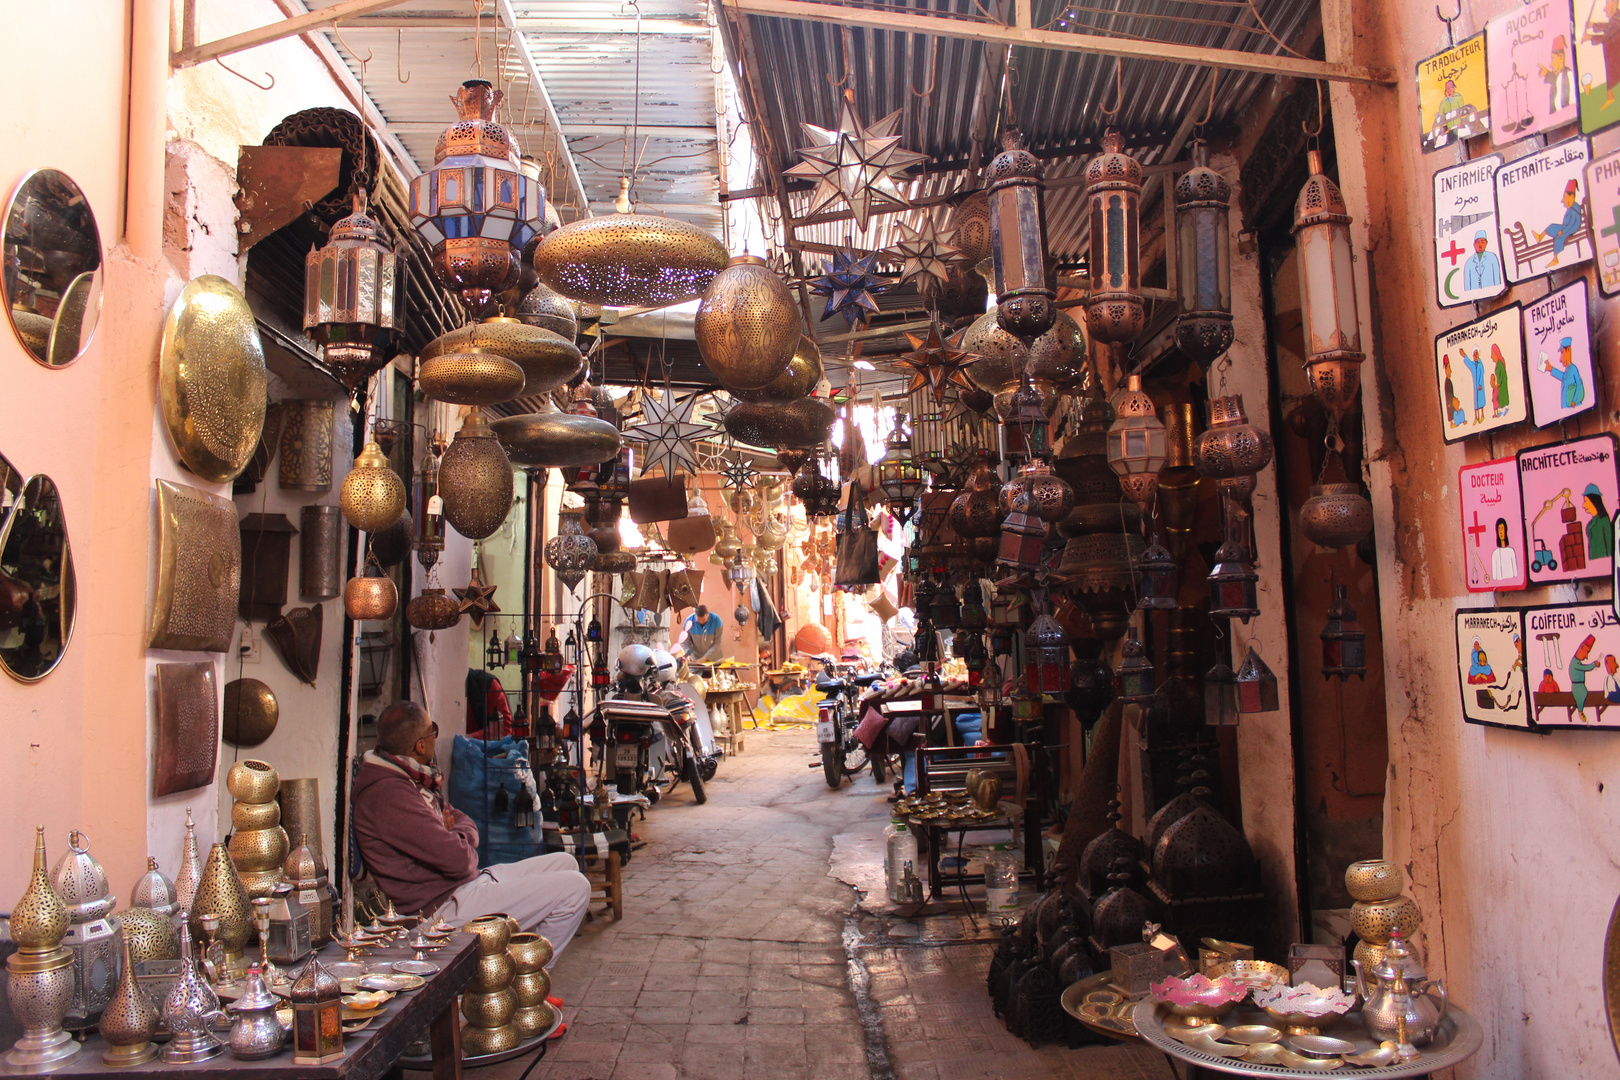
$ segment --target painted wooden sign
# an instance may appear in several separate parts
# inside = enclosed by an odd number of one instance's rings
[[[1527,419],[1523,366],[1522,307],[1515,303],[1439,335],[1435,341],[1435,358],[1444,440],[1449,443]]]
[[[1584,277],[1524,307],[1524,332],[1531,410],[1536,427],[1547,427],[1591,408],[1596,404],[1588,311],[1588,284]]]
[[[1579,86],[1579,110],[1582,133],[1590,134],[1620,122],[1620,43],[1620,3],[1615,0],[1574,0],[1574,14],[1579,30],[1575,40],[1575,60]]]
[[[1577,119],[1576,77],[1572,52],[1573,22],[1569,0],[1534,0],[1491,19],[1485,27],[1492,143],[1501,146]]]
[[[1544,274],[1553,269],[1580,264],[1594,257],[1591,227],[1587,214],[1585,169],[1590,157],[1589,142],[1575,137],[1502,165],[1496,172],[1496,202],[1500,249],[1508,282],[1516,283]]]
[[[1588,164],[1586,171],[1591,220],[1595,228],[1595,245],[1600,290],[1607,296],[1620,295],[1620,150]]]
[[[1616,438],[1605,433],[1519,452],[1517,456],[1525,520],[1525,535],[1529,550],[1528,580],[1530,585],[1610,576],[1613,571],[1615,536],[1611,510],[1620,502],[1620,477],[1616,468]]]
[[[1525,608],[1522,614],[1525,653],[1532,721],[1539,727],[1600,727],[1620,730],[1620,621],[1609,602]]]
[[[1437,171],[1434,177],[1434,234],[1437,299],[1440,307],[1451,307],[1500,295],[1506,287],[1500,253],[1495,201],[1495,172],[1504,163],[1501,155],[1493,154]]]
[[[1524,729],[1531,724],[1530,703],[1527,696],[1520,610],[1514,609],[1487,609],[1458,609],[1455,619],[1458,671],[1464,718],[1467,722]]]
[[[1466,583],[1469,592],[1509,591],[1526,587],[1526,552],[1523,525],[1523,506],[1516,458],[1510,457],[1461,467],[1458,473]]]
[[[1422,150],[1428,152],[1486,133],[1490,129],[1489,96],[1485,60],[1485,34],[1481,33],[1419,62],[1416,71]]]

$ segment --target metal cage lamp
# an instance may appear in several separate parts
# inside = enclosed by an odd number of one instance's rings
[[[1242,713],[1271,712],[1279,709],[1279,690],[1277,678],[1252,645],[1235,675],[1238,711]]]
[[[1238,706],[1236,674],[1226,662],[1220,661],[1210,668],[1204,677],[1205,724],[1211,726],[1235,726],[1239,723],[1240,711]]]
[[[1322,670],[1324,677],[1347,681],[1351,674],[1364,679],[1366,672],[1366,634],[1359,623],[1357,610],[1349,603],[1346,585],[1336,585],[1335,600],[1327,612],[1327,621],[1320,635],[1322,646]]]
[[[1313,391],[1336,420],[1341,420],[1354,403],[1359,392],[1360,366],[1365,357],[1360,345],[1359,315],[1353,273],[1354,256],[1350,228],[1352,219],[1339,188],[1325,175],[1320,150],[1310,149],[1306,160],[1310,175],[1297,200],[1292,230],[1296,238],[1300,278],[1300,291],[1307,369]]]
[[[1141,578],[1138,605],[1141,609],[1168,610],[1177,608],[1178,567],[1171,552],[1160,544],[1159,536],[1155,533],[1152,544],[1139,557],[1138,568]]]
[[[1245,625],[1250,618],[1258,614],[1257,582],[1259,578],[1242,543],[1229,539],[1217,550],[1215,567],[1208,576],[1211,592],[1210,615],[1215,616],[1238,617]]]
[[[1006,332],[1030,341],[1049,330],[1056,320],[1055,291],[1048,286],[1046,275],[1046,244],[1044,206],[1044,167],[1028,149],[1024,133],[1010,129],[1001,134],[1002,152],[992,161],[987,172],[994,282],[997,299],[997,322]]]
[[[1177,230],[1177,281],[1182,311],[1177,320],[1176,340],[1181,351],[1206,366],[1228,350],[1234,338],[1231,309],[1229,217],[1230,184],[1209,166],[1207,145],[1199,139],[1193,149],[1194,167],[1179,177],[1175,187]]]
[[[1124,390],[1112,402],[1116,417],[1107,432],[1107,461],[1118,476],[1125,495],[1138,505],[1146,516],[1156,494],[1159,473],[1163,468],[1168,455],[1168,437],[1166,428],[1158,416],[1152,400],[1143,390],[1140,375],[1130,375]]]
[[[1126,638],[1121,647],[1121,660],[1114,670],[1117,686],[1116,699],[1127,704],[1144,704],[1151,700],[1156,688],[1156,676],[1153,663],[1146,655],[1145,647],[1134,631]]]

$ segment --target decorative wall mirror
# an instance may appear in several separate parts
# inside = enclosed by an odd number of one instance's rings
[[[35,359],[49,367],[67,366],[82,354],[94,334],[101,304],[102,254],[97,224],[87,199],[70,177],[54,169],[43,169],[27,174],[12,194],[5,216],[3,285],[6,307],[19,340]]]
[[[34,475],[23,484],[0,528],[0,664],[8,674],[24,682],[35,681],[50,673],[61,660],[71,636],[74,621],[76,585],[64,511],[55,484],[48,476]],[[8,477],[16,471],[4,464]]]

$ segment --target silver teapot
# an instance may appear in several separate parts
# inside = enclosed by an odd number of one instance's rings
[[[276,1016],[277,1000],[267,988],[257,964],[249,966],[244,992],[234,1005],[235,1018],[229,1031],[229,1044],[232,1055],[239,1060],[255,1060],[270,1057],[280,1052],[285,1040],[285,1032]]]
[[[161,1010],[162,1019],[174,1037],[162,1053],[163,1062],[173,1064],[185,1064],[206,1060],[224,1052],[225,1047],[208,1029],[225,1018],[217,996],[200,974],[190,937],[189,927],[183,919],[179,927],[180,951],[180,976],[165,1000]]]
[[[1449,1002],[1442,979],[1427,979],[1413,946],[1396,932],[1391,938],[1383,959],[1374,967],[1370,983],[1359,962],[1355,962],[1359,990],[1365,1000],[1360,1012],[1369,1037],[1381,1042],[1386,1041],[1422,1046],[1432,1040],[1448,1010]]]

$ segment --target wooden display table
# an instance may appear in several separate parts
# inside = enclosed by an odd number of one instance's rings
[[[751,709],[748,702],[748,692],[756,688],[748,684],[741,684],[736,686],[723,689],[709,689],[705,691],[705,702],[717,745],[727,754],[740,754],[744,750],[743,734],[744,724],[751,719]],[[723,717],[724,723],[718,723]]]

